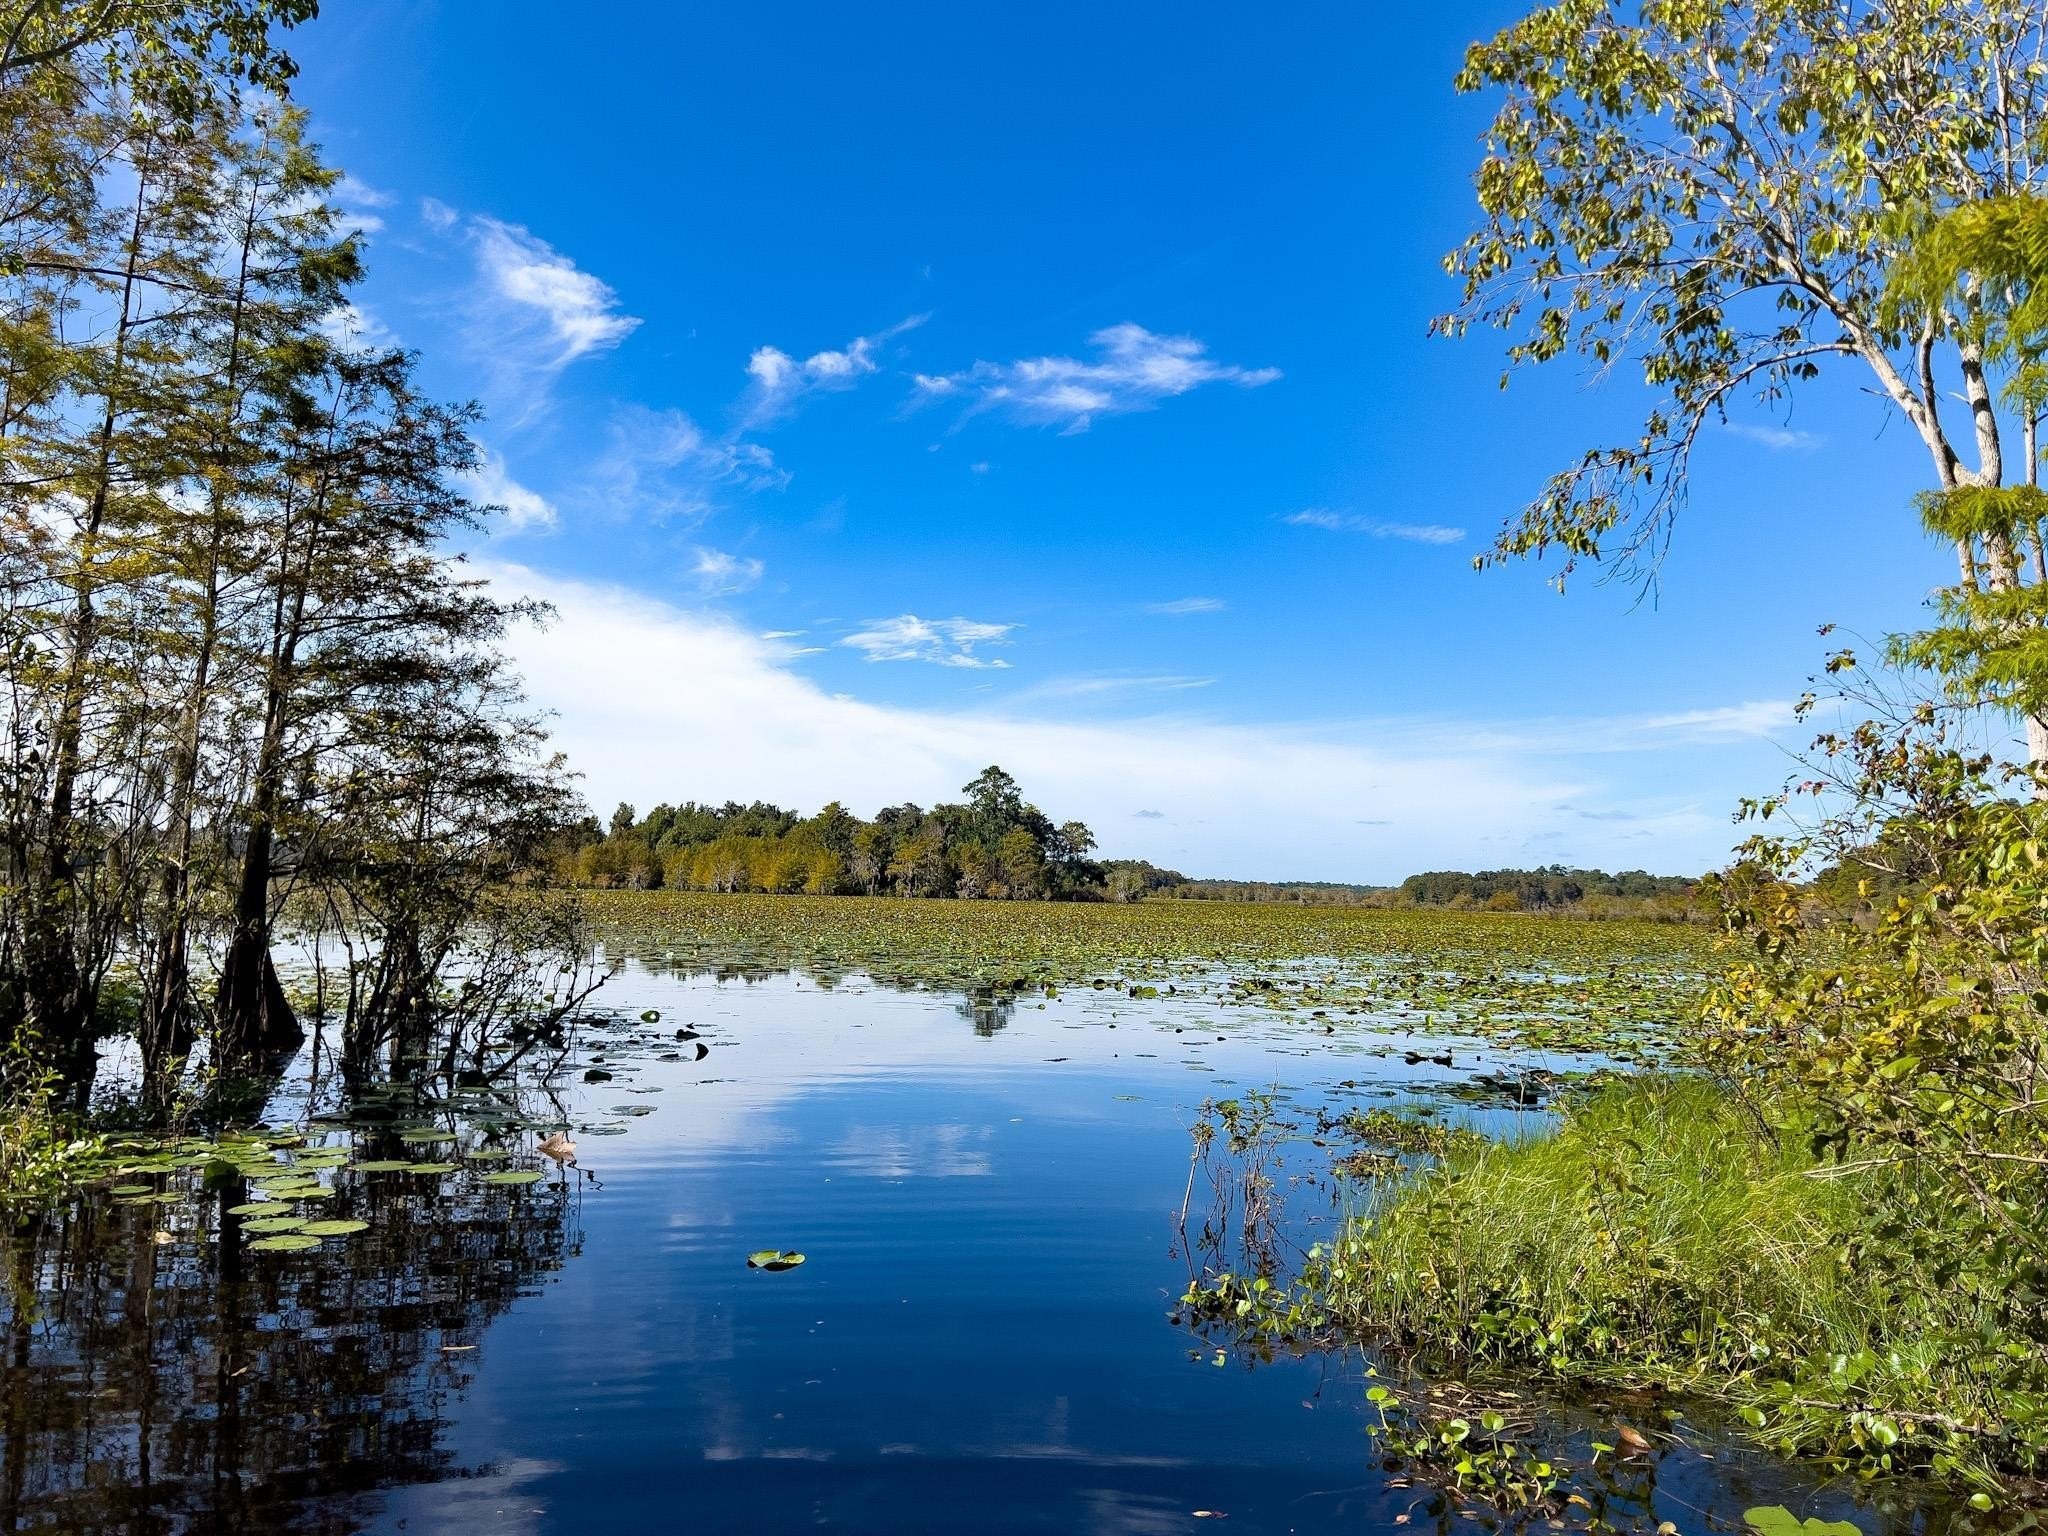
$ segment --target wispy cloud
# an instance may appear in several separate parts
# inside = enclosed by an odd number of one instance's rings
[[[749,420],[758,423],[785,413],[803,393],[820,390],[851,389],[862,377],[878,372],[877,349],[885,342],[924,323],[928,316],[916,314],[872,336],[857,336],[842,347],[817,351],[801,359],[773,345],[760,346],[750,356],[746,370],[750,381]]]
[[[1433,544],[1449,544],[1463,541],[1467,536],[1467,530],[1444,525],[1389,522],[1325,508],[1310,508],[1287,515],[1281,520],[1288,524],[1364,535],[1370,537]]]
[[[1095,332],[1090,339],[1097,355],[1090,359],[1046,355],[1007,363],[978,362],[960,373],[915,375],[919,397],[924,400],[960,399],[972,410],[1000,410],[1023,422],[1061,426],[1066,433],[1086,431],[1095,416],[1145,410],[1207,384],[1225,382],[1248,388],[1265,385],[1281,377],[1278,368],[1249,369],[1211,359],[1204,343],[1192,337],[1156,334],[1134,323],[1124,323]]]
[[[1205,596],[1191,596],[1173,600],[1145,604],[1145,611],[1154,615],[1177,616],[1213,613],[1224,611],[1228,605],[1223,599]]]
[[[1215,681],[1212,677],[1154,674],[1150,675],[1102,675],[1052,678],[1034,685],[1017,695],[1018,699],[1077,699],[1126,695],[1139,692],[1180,692],[1208,687]]]
[[[1732,435],[1749,440],[1775,451],[1810,451],[1824,445],[1826,439],[1821,435],[1805,431],[1769,425],[1729,421],[1723,423],[1724,430]]]
[[[1007,638],[1016,625],[959,618],[928,620],[911,614],[874,622],[842,638],[838,644],[860,651],[869,662],[916,661],[961,668],[1008,668],[1008,660],[983,656],[976,650],[979,646],[1008,643]]]
[[[764,562],[757,558],[740,557],[722,550],[698,547],[693,572],[701,588],[708,593],[728,595],[747,591],[759,581],[765,569]]]
[[[350,173],[327,193],[328,204],[335,209],[341,228],[374,235],[385,228],[385,219],[374,210],[388,207],[396,200],[390,193],[371,187]]]
[[[495,300],[501,321],[519,332],[542,339],[544,364],[555,371],[588,354],[617,346],[641,321],[620,311],[618,296],[607,284],[521,226],[478,214],[467,222],[475,245],[479,274],[488,297]]]
[[[399,345],[399,337],[367,306],[357,302],[345,302],[329,310],[320,320],[320,332],[338,348],[383,350]]]
[[[509,534],[553,529],[558,523],[557,509],[547,499],[512,478],[502,455],[486,449],[475,469],[462,477],[464,487],[478,503],[498,509],[501,529]]]
[[[1157,820],[1164,819],[1164,813],[1154,809],[1141,809],[1133,813],[1134,819]]]
[[[421,220],[433,231],[443,233],[453,229],[460,219],[459,211],[439,199],[428,196],[420,199],[419,207]]]
[[[1691,738],[1730,737],[1762,737],[1775,735],[1792,727],[1797,721],[1796,705],[1786,700],[1747,701],[1736,705],[1649,716],[1643,723],[1644,730],[1679,734]]]
[[[607,429],[605,449],[590,473],[589,493],[595,510],[655,522],[698,520],[712,512],[719,492],[778,490],[790,479],[766,446],[733,436],[709,437],[685,412],[630,405],[616,410]]]

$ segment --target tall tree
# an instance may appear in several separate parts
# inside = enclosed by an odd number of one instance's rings
[[[1463,305],[1437,325],[1453,335],[1478,324],[1507,332],[1510,369],[1570,357],[1636,365],[1657,400],[1636,440],[1588,450],[1503,529],[1487,559],[1561,553],[1560,581],[1582,559],[1607,560],[1636,579],[1652,579],[1685,501],[1691,452],[1702,430],[1742,397],[1782,404],[1831,362],[1854,364],[1924,445],[1932,488],[1997,487],[2012,478],[2012,406],[1999,398],[1968,287],[1909,314],[1886,303],[1887,273],[1917,236],[1916,213],[2041,189],[2048,138],[2048,14],[2033,0],[1654,0],[1636,11],[1617,0],[1558,0],[1468,51],[1459,87],[1504,93],[1476,179],[1483,222],[1446,262],[1465,287]],[[1964,585],[2010,581],[2018,552],[1968,535],[1954,543]]]

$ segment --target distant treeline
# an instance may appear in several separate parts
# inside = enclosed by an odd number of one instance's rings
[[[962,788],[963,803],[893,805],[864,820],[835,801],[811,817],[766,802],[658,805],[644,816],[622,803],[606,823],[591,814],[566,829],[555,844],[557,878],[585,887],[1025,900],[1191,900],[1531,912],[1681,920],[1697,915],[1699,882],[1683,877],[1564,868],[1422,873],[1395,887],[1317,881],[1273,882],[1196,878],[1139,859],[1095,860],[1096,839],[1081,821],[1056,822],[1025,799],[1014,777],[993,765]]]
[[[1690,897],[1698,882],[1691,877],[1653,875],[1639,870],[1610,874],[1600,870],[1568,868],[1556,864],[1535,870],[1504,869],[1475,873],[1440,871],[1410,875],[1397,890],[1407,904],[1450,907],[1477,906],[1500,910],[1541,910],[1579,905],[1591,897],[1637,900],[1683,900]]]
[[[1397,887],[1320,882],[1255,882],[1195,878],[1139,860],[1110,860],[1104,865],[1112,894],[1131,889],[1139,896],[1167,899],[1266,902],[1377,907],[1439,907],[1448,909],[1548,913],[1598,917],[1643,917],[1664,920],[1692,920],[1706,914],[1699,881],[1689,877],[1652,875],[1642,871],[1609,872],[1553,865],[1530,870],[1437,871],[1411,875]]]
[[[809,818],[762,801],[748,804],[657,806],[644,817],[622,803],[605,826],[591,815],[564,835],[555,860],[559,877],[585,886],[834,895],[856,894],[1025,900],[1102,899],[1110,894],[1103,866],[1090,858],[1096,839],[1082,822],[1057,823],[1024,799],[1015,779],[993,765],[964,787],[965,804],[888,806],[866,821],[834,802]]]

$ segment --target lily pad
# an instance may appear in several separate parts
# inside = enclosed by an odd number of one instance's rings
[[[512,1170],[484,1175],[481,1182],[487,1185],[513,1186],[528,1185],[539,1182],[544,1176],[542,1172],[535,1170]]]
[[[1754,1507],[1745,1511],[1744,1520],[1758,1536],[1863,1536],[1860,1527],[1848,1521],[1822,1521],[1817,1518],[1801,1519],[1783,1506]]]
[[[365,1230],[370,1226],[366,1221],[351,1219],[331,1219],[306,1223],[301,1229],[307,1235],[319,1238],[344,1236]]]
[[[415,1166],[412,1162],[402,1159],[381,1159],[353,1164],[353,1171],[361,1173],[379,1173],[409,1171]]]
[[[274,1200],[264,1200],[239,1205],[228,1208],[226,1215],[239,1217],[262,1216],[274,1216],[279,1214],[281,1202]]]
[[[288,1232],[259,1239],[249,1244],[249,1250],[253,1252],[273,1252],[300,1251],[318,1247],[322,1239],[302,1232]]]
[[[761,1250],[748,1254],[747,1267],[773,1272],[788,1270],[806,1263],[806,1255],[800,1252],[780,1250]]]
[[[421,1162],[407,1165],[406,1171],[415,1174],[436,1177],[444,1177],[454,1172],[457,1165],[451,1164]]]
[[[244,1222],[240,1230],[245,1233],[265,1236],[301,1230],[307,1224],[299,1217],[270,1217],[262,1219],[255,1219]]]
[[[454,1132],[448,1130],[435,1128],[416,1128],[398,1132],[398,1139],[408,1145],[453,1142],[456,1138]]]

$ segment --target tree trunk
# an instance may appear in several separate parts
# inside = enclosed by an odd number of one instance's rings
[[[264,1056],[295,1049],[305,1037],[278,979],[270,952],[269,882],[273,844],[272,830],[267,818],[251,822],[236,901],[233,933],[223,965],[217,1003],[218,1048],[223,1064],[239,1068]]]
[[[2034,794],[2035,799],[2048,799],[2048,717],[2029,715],[2025,722],[2028,765],[2036,771]]]
[[[267,702],[265,726],[252,787],[251,809],[235,906],[233,933],[223,966],[217,1004],[218,1049],[224,1062],[242,1067],[262,1056],[295,1048],[305,1038],[277,978],[270,952],[269,888],[274,848],[274,820],[281,790],[285,710],[282,690],[274,680]]]

